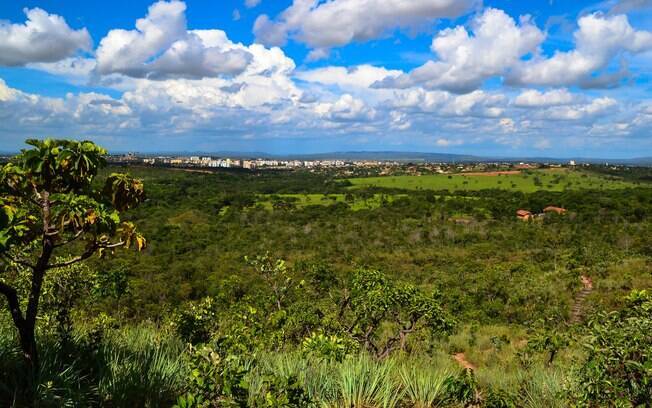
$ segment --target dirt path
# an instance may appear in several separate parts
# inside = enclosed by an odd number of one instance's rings
[[[477,369],[475,365],[468,361],[464,353],[457,353],[453,355],[453,357],[457,362],[459,365],[465,369],[469,369],[473,371]]]
[[[583,316],[585,298],[590,294],[593,289],[593,283],[592,279],[588,276],[582,274],[581,280],[583,287],[576,297],[573,307],[571,311],[570,324],[579,323]]]

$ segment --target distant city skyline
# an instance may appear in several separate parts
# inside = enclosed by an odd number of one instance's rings
[[[431,152],[492,157],[528,157],[617,159],[652,157],[652,0],[561,1],[459,0],[267,0],[185,1],[119,0],[108,2],[36,0],[0,3],[0,152],[14,152],[24,147],[24,138],[45,137],[90,139],[114,152],[164,153],[177,152],[260,152],[277,156],[359,151]]]

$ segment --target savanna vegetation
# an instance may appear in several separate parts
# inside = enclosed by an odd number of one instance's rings
[[[498,176],[428,176],[379,180],[335,178],[327,173],[299,171],[219,171],[211,174],[141,167],[106,167],[103,150],[90,142],[30,141],[31,146],[1,169],[0,277],[0,406],[354,407],[487,407],[650,406],[652,391],[652,189],[646,178],[652,171],[594,172],[590,169]],[[549,214],[526,223],[515,218],[518,208],[538,213],[551,204],[568,209],[565,215]]]

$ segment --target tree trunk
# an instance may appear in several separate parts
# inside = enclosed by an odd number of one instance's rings
[[[25,322],[18,327],[20,344],[30,376],[30,380],[34,378],[38,374],[39,362],[38,352],[36,342],[34,326]]]
[[[29,323],[27,319],[23,317],[20,306],[16,290],[13,288],[1,282],[0,283],[0,293],[4,294],[7,300],[11,316],[19,335],[19,341],[21,349],[31,375],[32,377],[36,372],[35,370],[38,366],[38,357],[35,339],[34,329],[35,325]]]

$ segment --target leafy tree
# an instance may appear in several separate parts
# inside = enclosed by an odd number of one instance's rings
[[[579,386],[575,391],[577,400],[581,406],[641,406],[649,407],[652,400],[652,293],[645,291],[633,291],[627,298],[625,308],[615,312],[598,314],[590,324],[590,336],[586,345],[588,357],[579,371]]]
[[[32,148],[24,150],[0,170],[0,257],[4,274],[0,283],[0,292],[5,296],[13,322],[18,332],[22,351],[31,369],[38,369],[38,358],[35,337],[35,329],[44,280],[49,270],[69,266],[89,258],[94,254],[121,247],[143,249],[146,241],[137,231],[133,223],[120,221],[120,213],[137,206],[144,198],[143,183],[123,174],[111,174],[100,189],[94,181],[99,169],[105,165],[106,150],[88,141],[46,140],[26,140]],[[19,268],[26,268],[30,273],[29,295],[22,303],[16,288],[6,279]],[[58,262],[53,260],[70,253],[74,254],[65,261]]]
[[[273,298],[276,308],[279,313],[283,308],[284,301],[292,287],[293,280],[289,273],[288,269],[284,260],[280,259],[274,260],[267,254],[253,258],[245,257],[245,261],[255,269],[269,286],[273,293]]]
[[[546,362],[548,366],[552,365],[556,356],[559,352],[561,350],[568,346],[570,342],[568,333],[558,330],[539,330],[528,342],[528,349],[540,352],[547,352],[548,356]]]
[[[343,306],[349,308],[353,316],[353,321],[347,329],[362,346],[382,358],[389,356],[396,349],[405,349],[409,335],[420,330],[427,329],[435,333],[447,333],[453,328],[453,321],[447,313],[442,309],[436,293],[429,296],[411,284],[397,283],[390,280],[381,271],[366,269],[360,269],[354,274],[349,297],[343,302]],[[393,331],[383,339],[380,332],[385,325],[393,326]]]

